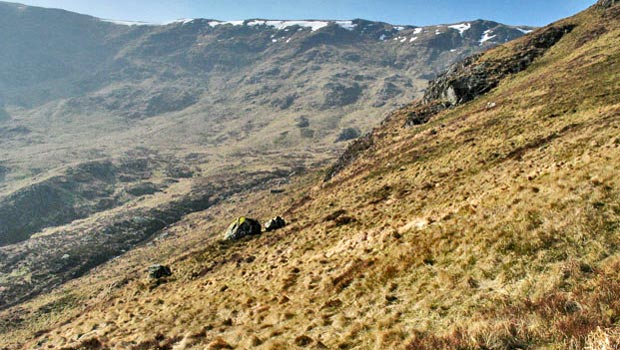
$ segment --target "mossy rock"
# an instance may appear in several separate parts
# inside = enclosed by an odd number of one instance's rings
[[[225,239],[230,241],[237,240],[243,238],[247,236],[260,235],[262,231],[262,226],[257,220],[249,218],[244,217],[240,217],[230,224],[225,234]]]

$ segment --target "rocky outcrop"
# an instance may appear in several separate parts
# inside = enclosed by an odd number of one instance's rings
[[[148,270],[150,278],[155,279],[160,279],[166,277],[172,276],[172,272],[169,266],[168,266],[157,264],[148,267]]]
[[[342,130],[336,140],[336,142],[342,142],[352,140],[357,138],[360,137],[361,133],[359,129],[351,127]]]
[[[409,127],[417,125],[421,125],[427,123],[432,117],[445,109],[446,107],[445,105],[437,101],[433,101],[428,103],[415,105],[411,110],[407,111],[405,126]]]
[[[261,234],[262,230],[261,224],[257,220],[244,217],[240,217],[231,224],[227,230],[224,237],[225,240],[234,241],[248,236],[259,235]]]
[[[157,185],[151,182],[141,182],[127,187],[125,190],[128,194],[139,197],[142,196],[155,194],[161,190]]]
[[[450,67],[447,72],[430,82],[423,99],[424,103],[439,101],[448,106],[458,105],[472,100],[479,96],[484,94],[496,87],[503,78],[510,74],[514,74],[525,70],[534,60],[542,55],[565,35],[575,28],[571,24],[562,26],[553,26],[542,29],[532,35],[520,45],[517,46],[512,55],[495,58],[485,55],[483,60],[481,54],[472,56]]]
[[[336,107],[341,107],[349,105],[354,103],[358,101],[362,94],[363,88],[358,83],[354,83],[349,86],[339,83],[327,83],[323,88],[325,92],[323,107],[324,109]]]
[[[337,174],[359,157],[359,155],[368,149],[371,148],[374,143],[371,133],[366,135],[355,140],[345,151],[339,158],[333,166],[328,170],[326,175],[323,181],[329,181]]]
[[[519,73],[531,65],[535,59],[541,56],[565,35],[574,29],[574,25],[563,25],[546,27],[532,34],[528,38],[512,48],[512,54],[499,56],[477,54],[451,66],[448,71],[429,83],[423,99],[407,106],[396,113],[406,113],[405,128],[426,123],[434,116],[447,108],[468,102],[488,92],[497,86],[502,79],[511,74]],[[359,157],[359,155],[373,145],[372,135],[370,134],[359,139],[351,145],[328,171],[324,180],[328,181]]]
[[[551,26],[540,30],[515,47],[512,54],[498,57],[480,54],[475,55],[451,66],[448,71],[429,83],[423,99],[406,118],[405,125],[407,127],[426,123],[434,115],[447,108],[468,102],[494,89],[502,79],[509,75],[518,73],[526,69],[533,63],[535,59],[541,56],[565,35],[575,29],[571,24],[562,26]]]
[[[306,128],[310,126],[310,120],[305,116],[300,116],[297,120],[297,124],[295,125],[299,128]]]
[[[265,223],[265,228],[267,232],[269,232],[277,230],[285,227],[286,226],[286,222],[282,217],[278,216],[274,218],[269,220]]]
[[[604,9],[609,8],[616,4],[620,3],[620,1],[616,0],[599,0],[596,5],[597,7],[602,8]]]

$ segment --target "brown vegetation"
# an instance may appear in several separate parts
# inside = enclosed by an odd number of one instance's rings
[[[338,349],[482,349],[505,350],[528,349],[616,349],[620,343],[620,280],[617,273],[620,266],[620,136],[620,49],[620,19],[604,22],[609,31],[582,44],[611,9],[594,8],[560,23],[575,28],[524,71],[504,78],[496,89],[473,101],[435,115],[425,124],[403,129],[409,110],[398,111],[373,133],[373,145],[327,182],[321,182],[319,173],[300,178],[283,193],[275,195],[266,190],[240,198],[235,196],[204,212],[193,214],[169,229],[173,236],[150,247],[139,248],[87,275],[21,307],[19,325],[4,325],[0,341],[7,349],[99,346],[105,349],[169,347],[173,349],[237,348],[282,349],[298,347]],[[289,225],[281,230],[233,243],[218,240],[231,218],[242,212],[265,218],[285,212]],[[173,266],[172,280],[149,290],[142,267],[154,259]],[[72,293],[62,312],[52,307],[45,317],[37,317],[42,307]],[[527,38],[488,52],[490,58],[507,54],[513,46],[525,43]],[[0,315],[7,318],[17,311],[9,309]]]

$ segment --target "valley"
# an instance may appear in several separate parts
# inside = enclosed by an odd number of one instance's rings
[[[64,11],[0,2],[0,20],[6,27],[0,35],[0,103],[3,112],[0,121],[0,256],[0,308],[14,305],[47,291],[143,243],[185,215],[204,210],[241,191],[249,192],[288,183],[291,177],[331,163],[351,140],[369,131],[387,112],[420,96],[427,80],[460,58],[524,35],[531,27],[512,27],[484,20],[428,27],[401,26],[363,20],[341,21],[280,21],[252,20],[227,22],[205,19],[182,20],[162,25],[110,21]]]

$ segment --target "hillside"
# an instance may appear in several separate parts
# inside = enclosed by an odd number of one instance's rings
[[[235,22],[195,19],[157,25],[110,21],[63,11],[0,2],[0,223],[0,308],[14,305],[46,291],[140,245],[187,214],[208,208],[241,191],[279,190],[292,176],[331,162],[352,140],[373,127],[389,110],[420,96],[426,81],[457,60],[522,35],[532,28],[508,26],[484,20],[426,27],[400,26],[363,20],[341,21],[272,21],[255,19]]]
[[[1,313],[3,348],[124,349],[287,349],[291,348],[344,349],[614,349],[620,345],[618,257],[620,225],[619,140],[620,92],[620,6],[613,1],[600,1],[590,9],[456,65],[428,86],[426,98],[394,112],[370,135],[352,145],[331,170],[295,178],[285,193],[273,194],[266,190],[232,196],[206,211],[191,215],[166,230],[167,235],[108,263],[48,294]],[[219,240],[231,218],[242,214],[263,219],[283,214],[291,223],[282,230],[233,243]],[[174,275],[158,284],[149,279],[144,268],[154,262],[170,264]]]

